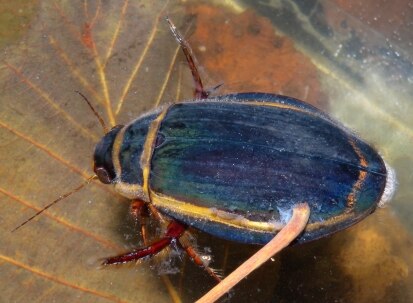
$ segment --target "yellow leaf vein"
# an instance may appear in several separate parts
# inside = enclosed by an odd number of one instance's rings
[[[62,278],[44,272],[36,268],[23,263],[13,259],[7,256],[0,255],[0,259],[1,259],[9,263],[28,271],[36,275],[41,277],[71,288],[84,292],[89,293],[96,296],[107,299],[114,302],[127,302],[122,300],[116,296],[111,294],[99,291],[75,284],[65,280]]]

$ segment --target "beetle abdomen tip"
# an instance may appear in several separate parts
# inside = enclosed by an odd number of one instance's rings
[[[378,204],[378,208],[379,206],[380,208],[385,207],[387,203],[391,201],[393,197],[397,187],[397,180],[395,170],[385,162],[385,165],[387,173],[386,185],[381,198]]]

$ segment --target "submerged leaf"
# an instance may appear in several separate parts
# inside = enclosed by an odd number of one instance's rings
[[[108,125],[125,124],[160,104],[192,97],[192,80],[180,50],[163,18],[168,15],[188,39],[200,63],[199,68],[207,89],[222,84],[213,94],[238,91],[256,90],[286,94],[305,99],[320,107],[325,105],[326,95],[318,80],[319,72],[286,35],[282,36],[273,27],[274,21],[237,7],[232,9],[238,13],[193,2],[186,6],[180,2],[121,0],[123,1],[34,1],[20,10],[6,10],[26,17],[19,30],[2,43],[15,43],[2,48],[0,75],[0,200],[0,250],[2,291],[0,302],[167,302],[194,301],[214,285],[214,281],[185,257],[178,256],[154,270],[146,261],[137,265],[99,268],[99,260],[141,245],[135,222],[128,220],[129,201],[123,199],[108,186],[95,182],[67,198],[15,232],[10,231],[47,204],[80,185],[93,174],[91,165],[94,146],[104,133],[100,124],[76,90],[86,96]],[[368,220],[343,233],[302,246],[288,249],[253,273],[234,290],[232,300],[250,302],[316,300],[328,302],[356,296],[360,300],[383,299],[387,294],[387,285],[406,287],[412,283],[407,271],[412,265],[410,238],[394,217],[386,215],[384,221],[375,213]],[[210,265],[225,276],[256,251],[258,247],[237,244],[204,235],[198,238],[197,248],[213,261]],[[175,263],[182,274],[173,276],[172,281],[157,272],[176,271]],[[358,249],[372,234],[378,240],[364,250]],[[412,175],[404,157],[398,166],[405,168],[404,175]],[[401,289],[400,297],[409,301],[411,291]],[[359,117],[376,129],[383,129],[364,116]],[[341,106],[348,107],[354,98],[345,96]],[[393,141],[408,142],[404,132]],[[409,149],[391,143],[405,155]],[[381,268],[385,268],[385,275],[376,284]],[[351,115],[363,107],[357,101]],[[410,191],[410,181],[400,185]],[[271,7],[258,1],[269,13]],[[372,262],[364,262],[371,255],[376,256]],[[380,292],[370,285],[384,286]],[[411,201],[399,194],[399,200]],[[344,90],[348,87],[337,85]]]
[[[161,2],[150,3],[124,0],[120,1],[40,1],[30,22],[30,28],[21,42],[7,47],[3,53],[0,73],[2,101],[0,116],[0,155],[1,230],[0,257],[2,261],[1,280],[6,284],[0,296],[3,302],[18,302],[28,300],[35,302],[69,301],[98,302],[156,302],[172,300],[165,284],[158,275],[144,264],[134,269],[127,267],[98,269],[99,259],[124,251],[124,233],[134,233],[126,223],[128,203],[113,192],[112,188],[95,182],[69,197],[14,233],[10,231],[49,203],[82,183],[92,174],[91,161],[94,146],[103,134],[101,127],[85,102],[75,91],[79,91],[87,97],[109,125],[125,123],[164,100],[176,95],[176,80],[168,76],[175,63],[177,47],[163,18],[172,11],[178,24],[180,19],[173,3]]]

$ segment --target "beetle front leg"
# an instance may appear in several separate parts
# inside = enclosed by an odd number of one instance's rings
[[[186,226],[182,224],[175,221],[171,221],[168,226],[166,231],[164,237],[157,241],[143,248],[139,249],[117,256],[108,258],[102,262],[102,265],[106,265],[127,263],[132,261],[136,261],[143,258],[152,256],[156,254],[165,248],[173,242],[176,242],[184,232],[186,228]]]
[[[146,246],[148,245],[147,236],[147,224],[148,218],[150,215],[147,203],[143,201],[138,200],[134,200],[131,202],[130,209],[130,213],[133,218],[135,224],[135,228],[140,224],[141,233],[144,244]]]

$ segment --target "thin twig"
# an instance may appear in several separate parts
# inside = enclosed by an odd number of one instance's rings
[[[218,299],[249,274],[264,263],[278,252],[290,244],[304,229],[309,219],[310,211],[309,207],[307,203],[297,204],[293,209],[293,214],[291,219],[283,229],[268,243],[255,254],[241,265],[228,276],[213,288],[205,295],[195,303],[209,303],[214,302]]]

